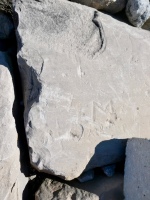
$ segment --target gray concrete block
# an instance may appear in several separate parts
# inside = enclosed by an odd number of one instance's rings
[[[125,200],[149,200],[150,198],[150,141],[145,139],[132,139],[128,141],[127,145],[126,154],[125,171],[124,184],[124,188]]]

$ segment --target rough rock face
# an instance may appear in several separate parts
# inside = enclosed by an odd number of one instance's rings
[[[126,8],[126,14],[128,18],[132,25],[133,25],[137,27],[142,27],[146,21],[150,18],[150,4],[149,0],[128,0],[128,2]]]
[[[10,64],[7,55],[4,53],[0,52],[0,181],[0,199],[3,200],[21,200],[22,198],[22,192],[23,190],[22,185],[25,186],[24,183],[24,177],[21,173],[20,171],[19,154],[19,150],[17,146],[17,133],[15,127],[15,122],[12,114],[12,110],[14,98],[14,92],[12,80],[9,70]]]
[[[125,8],[126,2],[126,0],[70,0],[70,1],[79,3],[85,5],[95,8],[99,10],[108,11],[106,12],[112,13],[116,13],[120,11]]]
[[[54,181],[50,179],[45,179],[45,181],[44,181],[35,195],[35,200],[52,200],[56,199],[63,200],[70,200],[74,199],[78,200],[82,199],[83,200],[99,200],[99,197],[97,195],[87,192],[83,190],[72,187],[66,184],[61,183],[56,181]]]
[[[149,200],[150,198],[150,186],[149,182],[150,178],[150,142],[149,140],[141,139],[132,139],[127,142],[126,156],[125,170],[124,183],[124,188],[125,200],[141,200],[141,199],[145,200]]]
[[[69,180],[79,176],[94,155],[95,150],[99,143],[105,140],[138,137],[145,137],[150,138],[150,128],[149,124],[150,110],[150,99],[149,78],[150,70],[149,59],[150,45],[149,40],[150,36],[147,31],[139,30],[116,20],[91,8],[65,1],[57,0],[32,1],[28,0],[17,0],[14,5],[19,17],[19,23],[17,31],[18,39],[18,61],[23,82],[24,100],[25,107],[24,120],[30,153],[31,164],[39,170],[57,175]]]

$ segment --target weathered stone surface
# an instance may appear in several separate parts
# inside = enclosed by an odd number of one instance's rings
[[[150,4],[149,0],[128,0],[128,2],[126,6],[126,14],[131,24],[137,27],[142,27],[146,21],[150,18]]]
[[[17,133],[15,127],[15,122],[12,114],[12,110],[14,99],[14,92],[12,80],[10,73],[8,68],[10,67],[10,61],[8,61],[8,56],[0,51],[0,181],[0,199],[3,200],[21,200],[22,198],[22,192],[26,183],[26,179],[23,174],[22,175],[20,171],[19,154],[19,150],[17,146]]]
[[[12,21],[9,16],[2,12],[0,12],[0,24],[2,28],[0,28],[0,39],[7,39],[11,37],[12,33],[14,30],[14,26]]]
[[[149,185],[150,177],[150,142],[149,140],[141,139],[130,139],[132,140],[128,140],[126,152],[125,172],[124,181],[124,189],[125,199],[128,200],[149,200],[150,196],[150,183]]]
[[[19,18],[19,23],[17,31],[18,39],[18,61],[23,83],[25,111],[24,115],[26,132],[30,153],[31,164],[39,170],[57,175],[69,180],[79,176],[94,155],[95,149],[98,144],[105,140],[138,137],[145,137],[150,138],[150,128],[149,124],[150,110],[150,100],[149,77],[150,72],[149,59],[150,45],[149,40],[150,36],[148,31],[140,30],[125,24],[95,10],[84,6],[66,1],[54,0],[45,0],[41,2],[26,0],[22,1],[18,0],[15,4],[15,10],[18,14]]]
[[[99,200],[99,197],[97,195],[72,187],[66,184],[61,183],[56,181],[54,181],[50,179],[45,179],[45,180],[42,184],[37,192],[36,192],[35,196],[35,200],[52,200],[56,199],[63,200],[70,200],[74,199],[78,200],[82,199],[83,200]]]
[[[99,10],[106,11],[110,13],[116,13],[120,11],[125,8],[126,2],[126,0],[70,0],[70,1],[78,3],[89,6],[95,8]]]

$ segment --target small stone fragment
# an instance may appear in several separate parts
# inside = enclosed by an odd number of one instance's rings
[[[102,167],[103,172],[109,177],[111,177],[115,174],[115,170],[116,166],[115,164],[113,165],[111,165]]]
[[[35,200],[52,200],[56,199],[63,200],[73,200],[71,199],[78,200],[99,200],[99,197],[96,195],[83,190],[72,187],[66,184],[61,183],[56,181],[54,181],[50,179],[45,179],[45,180],[42,184],[38,190],[35,195]]]
[[[128,0],[126,7],[126,14],[131,24],[137,27],[142,27],[146,21],[150,18],[150,4],[149,0]]]
[[[82,182],[86,182],[93,179],[94,177],[94,170],[88,170],[90,171],[83,172],[78,178],[79,181]]]

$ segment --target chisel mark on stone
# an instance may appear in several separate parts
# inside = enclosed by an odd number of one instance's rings
[[[106,40],[103,28],[101,21],[97,18],[99,18],[99,15],[97,11],[95,11],[94,14],[93,21],[92,19],[93,22],[99,30],[99,31],[101,42],[99,50],[100,54],[101,53],[105,50],[106,46]]]

